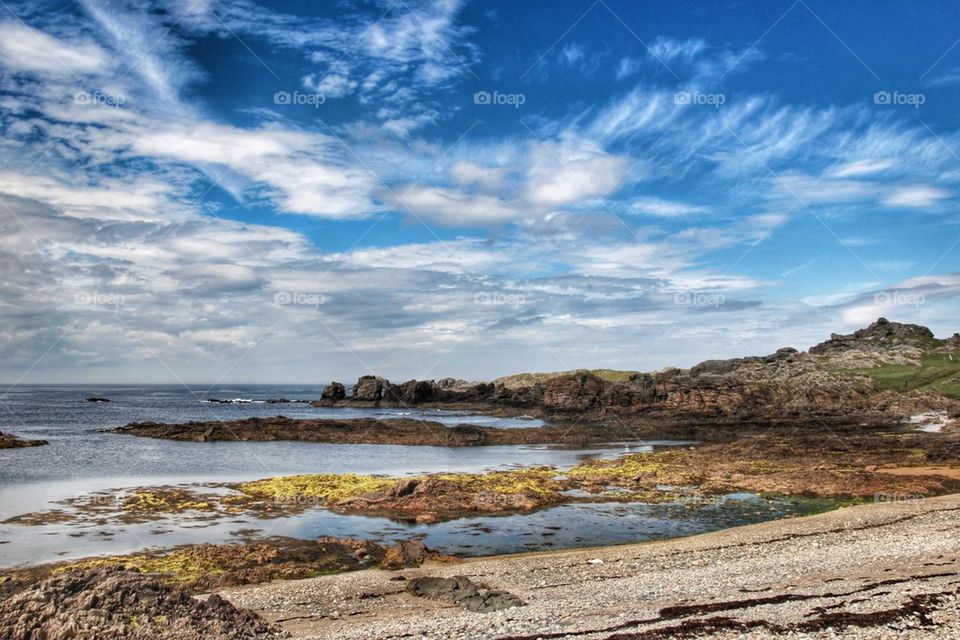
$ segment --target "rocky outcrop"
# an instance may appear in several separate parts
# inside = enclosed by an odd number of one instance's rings
[[[524,428],[500,428],[463,424],[450,427],[438,422],[407,419],[378,420],[370,418],[336,420],[318,419],[294,419],[278,416],[267,418],[253,418],[231,421],[190,422],[178,424],[148,423],[134,423],[108,430],[112,433],[190,442],[239,441],[245,442],[294,441],[348,444],[385,444],[456,447],[521,444],[586,444],[636,437],[643,431],[636,425],[604,424],[585,424],[575,430],[560,426],[544,426]],[[648,435],[666,435],[652,430]]]
[[[0,449],[20,448],[40,446],[49,444],[47,440],[33,439],[23,439],[11,434],[0,432]]]
[[[187,591],[162,584],[154,578],[116,567],[64,573],[32,584],[0,586],[6,597],[0,598],[0,637],[32,639],[96,638],[100,640],[152,640],[156,638],[249,640],[281,637],[281,631],[252,612],[238,608],[215,594],[204,600],[194,599]]]
[[[605,382],[597,376],[587,373],[578,373],[571,375],[552,379],[547,382],[543,391],[542,406],[547,409],[574,410],[584,410],[589,409],[597,405],[605,394]]]
[[[932,332],[929,328],[919,325],[893,322],[881,317],[875,322],[865,328],[848,335],[832,334],[830,339],[808,349],[811,354],[830,354],[839,351],[868,347],[878,347],[889,349],[901,346],[908,346],[918,348],[926,348],[932,346],[936,341]]]
[[[353,390],[352,400],[357,401],[370,402],[379,403],[384,396],[385,392],[389,387],[389,382],[385,379],[381,377],[370,375],[366,375],[359,378]]]
[[[339,401],[346,399],[346,390],[344,384],[337,382],[333,382],[324,388],[321,398],[323,400]]]
[[[803,416],[815,418],[843,417],[849,421],[876,422],[907,405],[960,412],[960,402],[928,390],[911,393],[909,403],[894,403],[870,376],[855,371],[881,365],[921,365],[925,353],[951,354],[960,347],[960,335],[938,341],[927,327],[879,319],[868,327],[847,335],[837,335],[805,352],[786,346],[771,354],[723,360],[707,360],[687,370],[673,368],[612,379],[584,370],[555,375],[533,374],[513,376],[488,383],[471,383],[454,379],[410,381],[398,385],[376,376],[361,376],[351,397],[339,404],[355,402],[385,406],[423,406],[461,408],[512,414],[527,413],[555,420],[606,420],[612,417],[665,417],[713,420],[784,420]],[[321,406],[331,406],[330,400],[322,400]]]

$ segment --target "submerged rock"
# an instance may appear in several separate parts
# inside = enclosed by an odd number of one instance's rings
[[[0,449],[32,447],[46,445],[50,443],[46,440],[42,440],[38,439],[34,440],[20,438],[11,434],[0,432]]]

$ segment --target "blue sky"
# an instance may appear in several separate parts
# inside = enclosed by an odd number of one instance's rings
[[[960,9],[952,2],[852,1],[619,2],[610,0],[533,3],[390,0],[310,3],[191,0],[84,2],[9,2],[0,11],[0,259],[3,269],[0,340],[1,379],[11,381],[320,382],[374,372],[398,379],[455,376],[478,380],[519,371],[601,367],[648,369],[808,345],[882,317],[930,325],[939,335],[955,332],[960,281],[960,225],[955,213],[960,184],[960,139],[956,115],[960,94]]]

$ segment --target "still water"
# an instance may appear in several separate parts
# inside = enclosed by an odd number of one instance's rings
[[[267,404],[266,399],[312,400],[320,397],[323,386],[225,385],[220,387],[27,385],[13,387],[0,397],[0,431],[51,442],[46,447],[0,450],[0,519],[57,507],[57,501],[111,488],[235,481],[298,473],[351,473],[401,475],[446,471],[472,472],[535,465],[567,467],[591,457],[653,451],[655,447],[691,444],[667,441],[644,441],[577,449],[542,446],[500,446],[460,448],[284,442],[186,443],[111,434],[102,430],[138,421],[177,422],[283,415],[294,418],[405,417],[429,419],[451,425],[466,423],[509,428],[524,428],[544,424],[538,420],[494,417],[465,412],[407,409],[319,409],[303,403]],[[744,493],[701,505],[571,504],[524,515],[474,517],[436,524],[405,524],[378,517],[348,516],[317,509],[267,521],[248,516],[213,524],[166,518],[150,524],[96,525],[63,524],[35,526],[0,524],[0,567],[92,555],[113,554],[199,542],[222,542],[260,536],[285,535],[303,538],[331,535],[388,540],[417,536],[446,553],[473,555],[629,542],[689,534],[818,510],[828,506],[807,501],[767,500]],[[233,404],[207,403],[208,398],[245,400]],[[109,403],[86,402],[91,395],[109,398]]]

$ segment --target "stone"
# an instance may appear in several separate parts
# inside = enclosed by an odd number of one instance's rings
[[[338,401],[346,398],[346,392],[345,387],[342,383],[336,382],[331,382],[331,384],[327,385],[322,392],[321,399]]]
[[[392,547],[388,548],[382,564],[383,568],[391,570],[406,568],[419,567],[430,556],[431,552],[423,543],[417,540],[408,540],[395,543]]]
[[[370,375],[360,376],[354,388],[352,398],[355,401],[365,401],[378,403],[383,397],[389,385],[389,381],[381,377]]]
[[[487,613],[525,605],[521,599],[513,594],[505,591],[497,590],[482,589],[470,579],[463,576],[455,576],[451,578],[432,577],[428,576],[414,579],[407,583],[406,592],[415,596],[456,604],[464,607],[469,611],[479,613]]]

